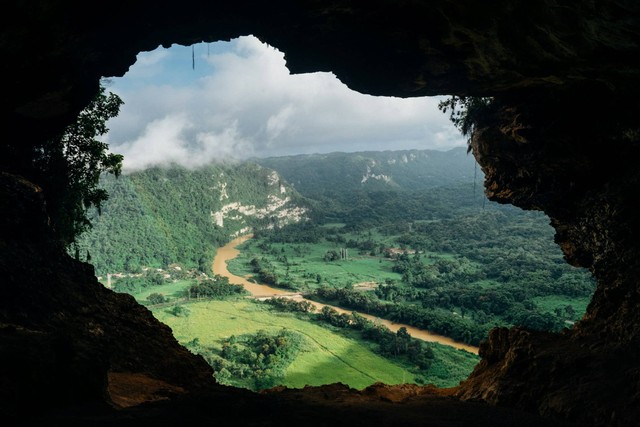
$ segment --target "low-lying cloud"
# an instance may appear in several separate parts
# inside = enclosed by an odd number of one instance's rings
[[[120,95],[125,102],[118,117],[109,122],[110,131],[107,137],[111,151],[125,155],[125,170],[132,171],[172,163],[195,167],[220,160],[322,152],[421,148],[446,149],[465,144],[445,115],[437,110],[438,98],[422,98],[404,99],[363,95],[350,90],[331,73],[289,75],[282,53],[249,35],[219,46],[213,54],[198,54],[196,61],[197,72],[184,66],[185,50],[191,55],[191,49],[183,47],[140,54],[138,61],[124,78],[115,80],[110,89]],[[175,65],[177,55],[182,55],[182,71],[176,71]]]

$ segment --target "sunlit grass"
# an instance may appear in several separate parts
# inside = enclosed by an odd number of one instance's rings
[[[146,288],[133,295],[136,300],[142,303],[144,303],[150,294],[155,293],[161,294],[168,299],[175,299],[181,297],[183,292],[194,282],[191,280],[178,280],[178,281]]]
[[[367,345],[354,339],[342,336],[326,328],[297,318],[291,314],[271,312],[265,307],[247,300],[236,301],[206,301],[186,304],[190,314],[185,317],[176,317],[159,307],[153,311],[157,318],[171,327],[176,338],[183,344],[197,338],[202,346],[220,349],[223,340],[232,335],[251,334],[261,330],[276,332],[283,328],[298,332],[304,336],[306,344],[302,351],[287,370],[283,386],[300,388],[306,385],[318,385],[341,382],[357,389],[361,389],[376,382],[395,384],[414,381],[414,375],[406,369],[372,352]]]
[[[429,371],[429,381],[441,387],[450,387],[457,386],[461,380],[467,378],[479,360],[479,356],[463,350],[459,350],[452,347],[438,344],[434,344],[432,348],[434,352],[434,359]]]
[[[392,271],[393,261],[380,255],[360,254],[358,250],[353,248],[348,249],[348,260],[343,260],[328,262],[324,260],[325,253],[331,250],[339,251],[340,246],[327,241],[314,244],[272,244],[276,254],[267,253],[259,249],[254,240],[241,246],[241,255],[229,263],[229,270],[234,274],[242,276],[252,273],[248,263],[253,257],[266,258],[274,265],[278,277],[283,281],[287,273],[287,266],[277,259],[286,255],[289,265],[289,281],[302,288],[312,289],[324,284],[340,286],[372,281],[380,283],[388,279],[397,281],[401,280],[401,275]],[[320,282],[316,281],[319,275]]]

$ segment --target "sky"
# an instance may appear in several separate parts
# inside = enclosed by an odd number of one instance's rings
[[[175,45],[138,54],[137,61],[122,78],[106,78],[104,83],[108,90],[118,94],[124,102],[119,115],[108,122],[109,132],[105,138],[111,152],[123,154],[125,172],[174,163],[193,168],[221,160],[317,153],[417,149],[447,150],[465,144],[464,139],[437,107],[441,97],[407,98],[375,97],[350,90],[331,73],[289,74],[283,53],[250,35],[230,41],[196,45],[192,47]]]

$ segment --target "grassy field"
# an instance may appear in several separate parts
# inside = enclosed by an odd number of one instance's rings
[[[402,276],[392,271],[393,261],[379,253],[372,255],[368,253],[361,253],[355,248],[348,248],[348,260],[341,260],[328,262],[324,260],[325,253],[332,250],[339,251],[342,246],[323,240],[314,244],[273,243],[269,244],[271,251],[266,251],[258,246],[262,242],[258,239],[251,239],[238,247],[241,252],[237,258],[229,262],[229,271],[239,276],[247,277],[253,274],[250,262],[253,258],[266,258],[275,268],[275,272],[280,279],[294,284],[302,291],[312,290],[322,285],[336,286],[341,287],[366,282],[384,283],[387,278],[400,283]],[[422,254],[422,259],[428,264],[434,263],[438,260],[451,260],[455,258],[454,254],[429,252]],[[383,236],[376,232],[371,232],[370,236],[378,242],[385,242],[390,248],[392,237]],[[364,239],[359,235],[347,234],[345,238]],[[286,257],[289,267],[282,261]]]
[[[193,282],[193,280],[179,280],[172,283],[164,284],[147,288],[133,295],[136,300],[141,303],[144,303],[150,294],[155,293],[159,293],[165,296],[168,300],[172,300],[180,297],[181,292],[185,291]]]
[[[169,312],[170,308],[165,307],[153,309],[154,315],[172,328],[175,336],[183,345],[197,338],[201,346],[220,350],[223,341],[232,335],[254,334],[260,330],[276,333],[283,328],[303,334],[305,341],[302,351],[287,369],[283,385],[295,388],[341,382],[359,390],[378,381],[388,384],[412,383],[417,381],[416,374],[410,371],[411,367],[387,359],[376,354],[374,350],[377,345],[361,339],[358,334],[336,329],[299,318],[293,314],[272,311],[264,305],[247,299],[227,301],[204,301],[185,304],[190,314],[185,317],[177,317]],[[400,275],[391,271],[392,262],[381,256],[359,255],[356,249],[348,262],[325,262],[322,258],[327,250],[337,248],[328,242],[316,245],[273,244],[271,253],[266,255],[273,264],[282,269],[279,274],[285,275],[283,263],[277,261],[278,256],[285,255],[289,259],[290,276],[298,283],[308,283],[309,288],[317,287],[316,274],[323,276],[322,284],[329,282],[339,285],[372,281],[381,282],[386,278],[399,279]],[[431,344],[435,357],[428,375],[420,380],[443,387],[455,386],[470,373],[478,360],[478,356],[446,346]],[[240,247],[242,256],[230,262],[230,270],[235,274],[243,276],[251,274],[249,262],[253,256],[261,256],[265,253],[256,246],[259,242],[251,241]],[[160,293],[169,299],[177,299],[191,282],[183,280],[150,288],[133,295],[138,301],[145,302],[150,293]]]
[[[470,353],[463,350],[459,350],[452,347],[433,343],[432,347],[434,354],[434,360],[429,371],[430,375],[428,380],[439,387],[450,387],[457,386],[462,380],[467,378],[475,366],[480,360],[479,356]]]
[[[302,334],[305,338],[306,344],[304,350],[287,369],[284,385],[293,388],[300,388],[306,385],[318,385],[341,382],[357,389],[361,389],[376,382],[394,384],[414,382],[414,374],[403,367],[375,354],[369,349],[368,344],[349,337],[342,336],[324,327],[296,318],[293,314],[272,312],[260,304],[247,300],[236,300],[232,301],[209,301],[192,303],[185,305],[191,313],[186,317],[176,317],[169,313],[166,308],[154,309],[154,314],[158,319],[171,327],[176,338],[183,344],[197,337],[202,345],[216,348],[220,348],[222,340],[232,335],[254,333],[260,330],[275,331],[285,328]],[[442,383],[440,375],[434,375],[434,383]],[[438,368],[438,373],[446,368]]]
[[[382,282],[386,279],[401,280],[401,275],[392,271],[393,262],[389,259],[382,256],[371,256],[367,254],[359,254],[357,249],[348,249],[349,256],[348,261],[340,261],[326,262],[323,258],[327,251],[334,250],[339,251],[340,247],[330,242],[323,241],[316,244],[271,244],[272,253],[266,252],[257,247],[258,241],[250,240],[239,247],[241,255],[229,263],[229,269],[234,275],[245,276],[252,273],[249,263],[254,256],[259,258],[266,257],[274,266],[278,277],[283,278],[287,275],[287,266],[277,258],[286,257],[289,263],[289,281],[293,282],[303,290],[313,289],[322,284],[341,286],[371,281]],[[320,283],[316,280],[320,276]]]

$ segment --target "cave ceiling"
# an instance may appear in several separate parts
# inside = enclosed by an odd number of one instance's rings
[[[10,87],[2,101],[5,124],[22,126],[22,141],[28,144],[56,133],[84,107],[95,91],[101,77],[122,76],[135,61],[137,53],[176,43],[186,45],[204,41],[211,42],[251,34],[285,52],[288,67],[292,73],[331,71],[352,89],[367,94],[405,97],[444,94],[475,95],[498,95],[533,89],[565,90],[573,87],[590,88],[596,86],[618,93],[637,93],[639,69],[630,65],[640,49],[637,19],[639,6],[637,1],[497,1],[489,8],[482,2],[468,0],[320,1],[316,0],[207,2],[187,0],[182,2],[114,1],[96,8],[91,2],[55,1],[12,1],[4,4],[4,23],[0,38],[3,52],[3,74]]]

